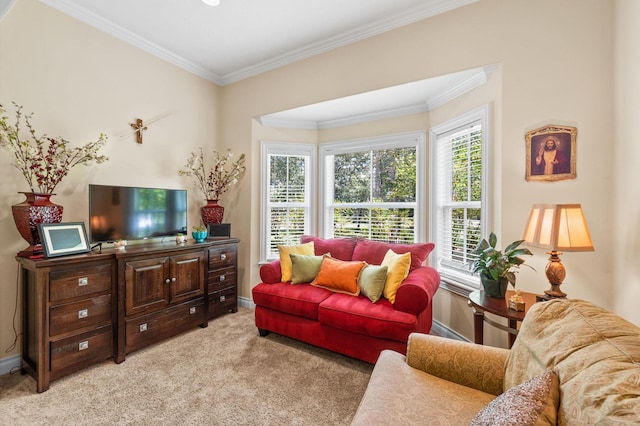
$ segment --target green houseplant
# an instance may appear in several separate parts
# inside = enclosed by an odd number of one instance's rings
[[[526,255],[533,255],[529,249],[519,247],[525,240],[518,240],[511,243],[502,251],[496,249],[497,241],[496,235],[492,232],[489,237],[489,241],[483,238],[472,252],[472,254],[478,256],[471,265],[472,273],[480,273],[480,279],[486,294],[492,297],[504,298],[508,283],[515,287],[516,279],[514,268],[519,268],[526,261],[519,256]],[[532,269],[529,265],[525,265]]]

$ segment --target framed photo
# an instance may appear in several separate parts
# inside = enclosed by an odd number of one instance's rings
[[[87,236],[84,223],[82,222],[75,222],[71,223],[42,223],[38,225],[44,253],[46,258],[66,255],[89,252],[90,248],[87,240]]]
[[[555,181],[576,178],[576,148],[577,128],[573,127],[554,125],[549,125],[525,133],[526,145],[526,171],[525,180],[530,181]]]

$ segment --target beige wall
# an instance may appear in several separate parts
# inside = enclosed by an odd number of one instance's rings
[[[640,145],[637,131],[638,119],[640,115],[640,33],[640,2],[633,0],[617,0],[616,5],[614,27],[615,54],[614,91],[615,98],[614,107],[615,124],[613,138],[608,139],[613,143],[615,155],[613,172],[615,181],[613,210],[608,217],[616,220],[615,234],[612,234],[613,273],[610,279],[602,282],[602,290],[615,294],[615,308],[618,313],[636,323],[640,323],[640,311],[637,306],[640,299],[640,263],[637,256],[640,251],[640,190],[637,184],[639,177],[638,166],[640,162]]]
[[[634,24],[640,17],[638,6],[633,0],[602,1],[598,0],[486,0],[220,88],[59,13],[35,0],[18,0],[0,24],[0,103],[15,100],[37,113],[34,123],[41,130],[81,143],[104,131],[112,138],[106,150],[112,161],[95,168],[78,170],[65,179],[55,199],[67,207],[64,220],[86,220],[86,183],[152,185],[190,189],[190,213],[194,221],[200,200],[190,183],[175,172],[194,147],[212,145],[248,154],[248,172],[237,189],[223,199],[234,236],[240,237],[240,296],[250,298],[250,288],[259,282],[260,179],[259,140],[290,140],[292,136],[263,128],[253,118],[264,114],[489,64],[500,65],[489,84],[450,104],[423,115],[425,129],[489,101],[493,111],[493,227],[502,242],[520,238],[530,204],[537,202],[577,202],[583,204],[596,249],[594,253],[567,253],[562,257],[569,273],[562,288],[572,297],[591,300],[640,324],[640,313],[632,308],[632,296],[639,296],[639,270],[633,257],[638,247],[638,197],[629,202],[634,187],[622,184],[638,180],[633,117],[638,117],[638,30]],[[524,132],[547,123],[578,126],[577,180],[549,183],[524,181],[525,155]],[[6,241],[0,249],[0,274],[8,279],[0,288],[0,350],[13,341],[12,323],[16,269],[13,255],[24,247],[7,208],[22,199],[16,192],[26,189],[17,171],[8,169],[9,157],[0,155],[0,192],[6,208],[0,211],[0,230]],[[472,338],[471,313],[462,299],[440,290],[435,298],[435,319]],[[547,288],[544,268],[547,256],[539,249],[529,262],[538,272],[521,271],[518,287],[537,293]],[[172,114],[151,126],[141,146],[129,138],[116,137],[137,116],[147,119],[167,112]],[[372,128],[357,126],[294,137],[328,141],[368,132]],[[504,336],[492,333],[487,342],[504,346]],[[382,132],[394,126],[375,124]],[[612,210],[621,226],[614,228]],[[614,68],[614,39],[618,50]],[[614,75],[618,82],[614,104]]]
[[[191,180],[178,176],[177,171],[186,161],[190,152],[198,146],[211,146],[215,143],[219,126],[220,93],[218,87],[58,12],[36,0],[17,0],[0,23],[0,101],[9,111],[9,116],[13,118],[12,100],[24,106],[26,112],[36,112],[32,122],[38,132],[64,136],[73,145],[95,140],[101,131],[111,137],[103,152],[111,158],[107,163],[87,168],[79,166],[66,177],[56,190],[54,201],[64,206],[64,221],[86,221],[88,216],[87,183],[178,188],[188,188],[189,195],[190,226],[200,220],[198,215],[202,197],[192,188]],[[3,207],[0,211],[0,234],[4,243],[0,246],[0,275],[4,278],[0,286],[0,359],[20,353],[20,348],[4,353],[15,338],[12,327],[16,288],[16,269],[15,254],[28,246],[16,230],[9,206],[21,202],[23,198],[17,191],[29,191],[25,181],[17,170],[9,166],[12,157],[4,149],[0,154],[0,195]],[[170,115],[150,125],[140,146],[133,135],[119,137],[137,117],[147,120],[166,113]],[[15,326],[20,329],[19,311]]]

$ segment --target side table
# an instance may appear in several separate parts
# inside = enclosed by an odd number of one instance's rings
[[[474,342],[478,344],[483,344],[484,321],[508,333],[508,347],[511,348],[518,332],[517,323],[522,321],[530,307],[536,303],[536,294],[532,293],[520,292],[525,304],[525,311],[517,311],[509,309],[508,304],[508,300],[515,293],[512,291],[507,291],[505,299],[495,298],[486,296],[484,291],[474,291],[469,294],[467,304],[472,308],[474,316]],[[505,326],[485,317],[484,312],[487,312],[508,319],[508,326]]]

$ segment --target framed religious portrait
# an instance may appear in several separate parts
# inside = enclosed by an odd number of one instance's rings
[[[554,125],[548,125],[525,133],[526,145],[526,171],[525,180],[530,181],[555,181],[576,178],[576,149],[577,127]]]
[[[84,224],[83,222],[71,222],[69,223],[42,223],[38,225],[44,253],[46,258],[73,254],[84,253],[91,251],[89,245]]]

